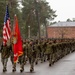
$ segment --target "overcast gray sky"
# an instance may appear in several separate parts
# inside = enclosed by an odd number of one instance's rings
[[[75,0],[47,0],[45,1],[49,2],[50,5],[53,10],[56,10],[56,14],[58,15],[55,19],[55,21],[66,21],[69,17],[72,21],[73,18],[75,18]]]

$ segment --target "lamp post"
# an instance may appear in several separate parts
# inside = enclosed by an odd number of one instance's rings
[[[28,26],[28,37],[30,40],[30,26]]]

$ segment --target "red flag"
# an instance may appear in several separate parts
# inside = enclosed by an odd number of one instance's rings
[[[7,41],[8,39],[9,41],[11,33],[10,24],[10,19],[9,15],[8,6],[6,8],[5,18],[4,16],[4,20],[3,33],[3,45],[6,45]]]
[[[13,35],[13,44],[14,56],[14,63],[16,63],[18,59],[18,57],[22,55],[23,54],[22,41],[20,33],[20,29],[19,29],[17,16],[15,14],[15,22]]]

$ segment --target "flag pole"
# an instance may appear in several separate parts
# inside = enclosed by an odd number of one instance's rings
[[[11,32],[10,23],[10,19],[8,7],[7,5],[6,10],[4,20],[3,33],[3,45],[5,46],[8,40],[10,40],[11,36]]]
[[[18,57],[22,55],[23,54],[22,41],[20,31],[18,21],[16,14],[14,17],[14,30],[13,28],[14,32],[13,30],[14,33],[13,38],[14,38],[13,42],[13,46],[14,56],[14,63],[16,63],[18,59]]]
[[[10,2],[6,1],[6,5],[10,4],[8,3]]]

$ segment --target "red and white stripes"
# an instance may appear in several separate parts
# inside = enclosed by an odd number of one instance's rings
[[[3,45],[6,45],[8,39],[10,39],[11,35],[10,23],[10,19],[9,18],[6,22],[6,24],[4,21],[3,32]]]

